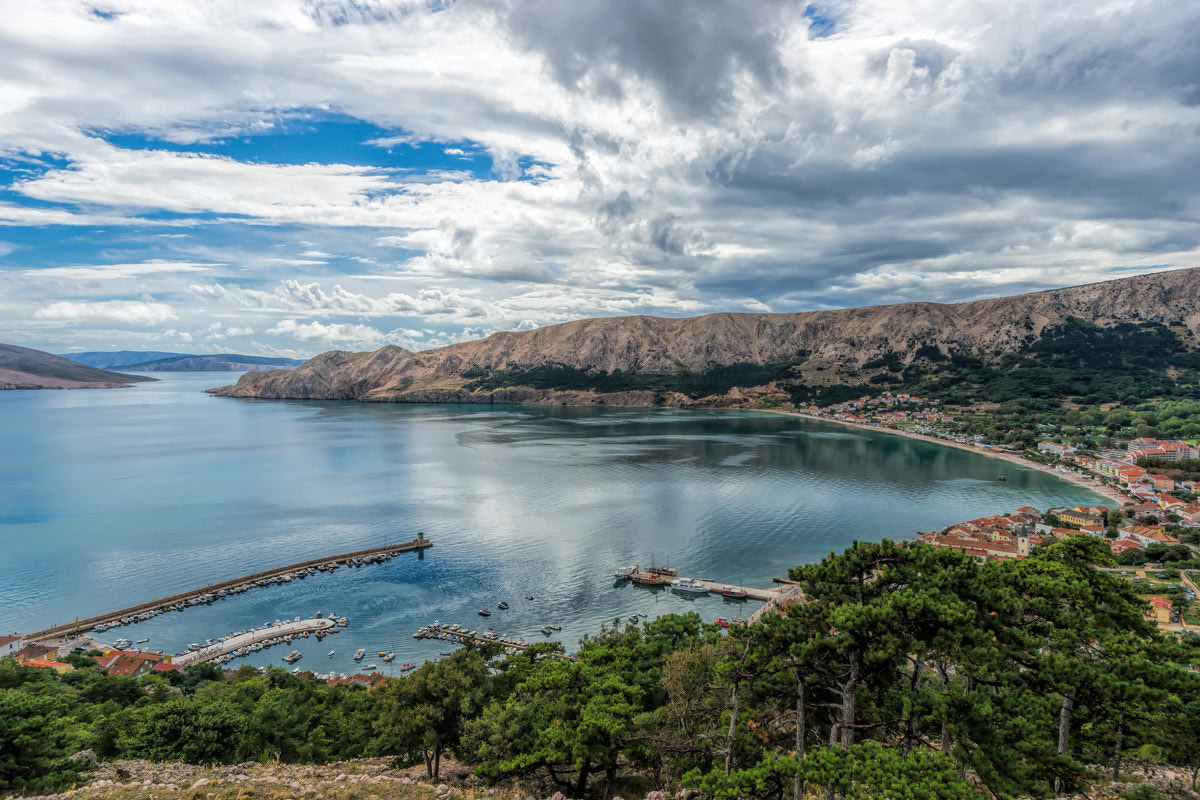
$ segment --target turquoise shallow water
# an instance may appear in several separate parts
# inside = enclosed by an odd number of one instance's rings
[[[559,623],[569,650],[583,634],[618,616],[697,609],[705,618],[745,616],[757,605],[614,585],[612,569],[626,563],[668,562],[683,574],[764,587],[796,563],[815,560],[858,539],[899,538],[964,519],[1017,508],[1097,501],[1096,495],[1046,474],[955,449],[797,418],[750,412],[360,404],[240,400],[207,396],[202,389],[234,381],[237,375],[180,373],[129,390],[0,392],[0,631],[30,630],[285,563],[412,538],[419,529],[436,543],[426,554],[263,589],[119,630],[118,636],[151,637],[147,646],[175,651],[188,643],[279,618],[331,610],[351,617],[352,625],[336,637],[300,644],[306,669],[351,671],[354,648],[396,650],[396,664],[436,656],[446,645],[411,639],[414,628],[436,618],[539,639],[542,624]],[[235,663],[276,664],[287,649],[277,647]],[[485,605],[495,611],[483,626],[475,611]]]

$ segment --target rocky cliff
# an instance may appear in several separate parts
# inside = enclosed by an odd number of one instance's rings
[[[1024,295],[957,304],[916,303],[787,314],[716,314],[680,319],[639,316],[579,320],[525,332],[501,332],[483,339],[417,353],[393,346],[366,353],[327,351],[293,370],[248,373],[235,385],[212,390],[216,394],[239,397],[355,400],[391,402],[495,402],[639,405],[730,405],[772,390],[784,368],[800,382],[852,382],[869,374],[869,366],[882,360],[906,365],[923,354],[936,358],[961,354],[987,359],[1027,350],[1048,331],[1076,319],[1107,328],[1122,323],[1156,323],[1172,327],[1190,341],[1200,327],[1200,269],[1185,269]],[[720,381],[691,381],[692,391],[675,391],[670,376],[716,376]],[[657,389],[651,381],[613,381],[610,376],[665,376]]]

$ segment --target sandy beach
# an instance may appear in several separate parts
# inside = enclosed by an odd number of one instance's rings
[[[916,439],[943,446],[956,448],[1051,474],[1100,495],[1113,502],[1118,509],[1129,500],[1110,487],[1104,486],[1099,480],[1087,477],[1073,471],[1059,472],[1052,467],[1034,462],[1017,455],[957,442],[917,433],[890,428],[879,425],[851,422],[802,412],[773,409],[753,409],[773,413],[806,418],[852,428]]]

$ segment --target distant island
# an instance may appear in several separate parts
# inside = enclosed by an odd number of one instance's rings
[[[97,368],[46,352],[14,345],[0,344],[0,390],[118,388],[125,387],[135,383],[156,380],[150,377],[128,375]]]
[[[102,369],[117,369],[142,372],[255,371],[293,368],[304,362],[300,359],[253,356],[238,354],[193,354],[151,351],[95,351],[59,354],[64,358]]]

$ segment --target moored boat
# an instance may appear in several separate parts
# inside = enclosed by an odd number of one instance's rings
[[[697,580],[684,578],[672,580],[669,585],[673,591],[685,594],[709,594],[709,588]]]
[[[731,623],[723,617],[718,617],[713,623],[722,627],[729,627]]]
[[[487,617],[491,615],[491,611],[487,609],[479,609],[477,613],[481,616]]]
[[[361,648],[356,650],[353,657],[357,661],[361,661],[365,655],[365,649]]]
[[[629,580],[639,585],[656,586],[665,586],[667,582],[664,578],[656,574],[647,572],[634,572],[629,576]]]
[[[722,587],[721,593],[723,597],[735,599],[741,599],[745,598],[749,595],[746,590],[740,587],[727,585]]]
[[[632,566],[628,566],[620,567],[615,571],[614,576],[617,579],[628,579],[635,573],[639,571],[637,564]]]

